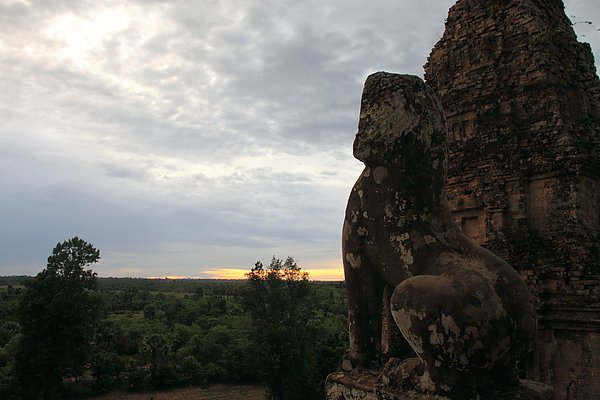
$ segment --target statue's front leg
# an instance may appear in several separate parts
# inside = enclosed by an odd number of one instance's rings
[[[381,361],[382,300],[385,285],[372,267],[357,234],[352,232],[354,228],[352,222],[346,221],[344,225],[343,256],[344,269],[348,300],[349,347],[342,361],[342,368],[346,370],[355,369],[375,369],[379,368]]]

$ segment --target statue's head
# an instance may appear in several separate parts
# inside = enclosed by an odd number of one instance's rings
[[[388,166],[400,166],[408,171],[418,169],[423,172],[434,173],[438,171],[444,178],[446,170],[447,145],[445,117],[441,106],[434,93],[419,77],[408,75],[401,75],[382,72],[378,72],[369,76],[365,83],[361,103],[361,109],[358,130],[354,143],[354,156],[369,166],[383,165]]]

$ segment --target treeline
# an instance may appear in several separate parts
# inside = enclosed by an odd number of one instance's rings
[[[0,398],[11,399],[80,397],[120,389],[141,390],[221,383],[242,383],[259,382],[265,385],[272,399],[323,399],[323,381],[327,374],[335,370],[347,343],[345,288],[343,282],[311,282],[292,259],[283,260],[273,259],[268,268],[258,263],[249,272],[248,281],[194,280],[155,280],[120,278],[96,278],[94,273],[78,276],[84,284],[63,283],[73,272],[47,268],[35,278],[19,277],[0,278]]]

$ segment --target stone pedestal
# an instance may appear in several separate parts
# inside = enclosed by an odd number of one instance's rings
[[[325,387],[327,400],[452,400],[446,397],[420,393],[409,390],[393,390],[377,382],[377,375],[373,374],[352,372],[337,372],[327,376]],[[519,386],[514,388],[499,388],[485,397],[482,397],[478,400],[554,400],[554,394],[553,389],[549,386],[541,383],[525,380],[521,380]]]

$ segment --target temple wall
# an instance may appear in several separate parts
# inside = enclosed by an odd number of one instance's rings
[[[460,0],[450,9],[443,37],[434,47],[425,66],[425,79],[439,95],[446,114],[449,131],[449,164],[446,188],[450,208],[458,225],[473,240],[507,260],[526,280],[537,304],[539,319],[539,346],[529,362],[528,376],[554,385],[558,399],[596,400],[600,398],[600,232],[600,84],[589,45],[578,42],[560,0],[489,1]]]

